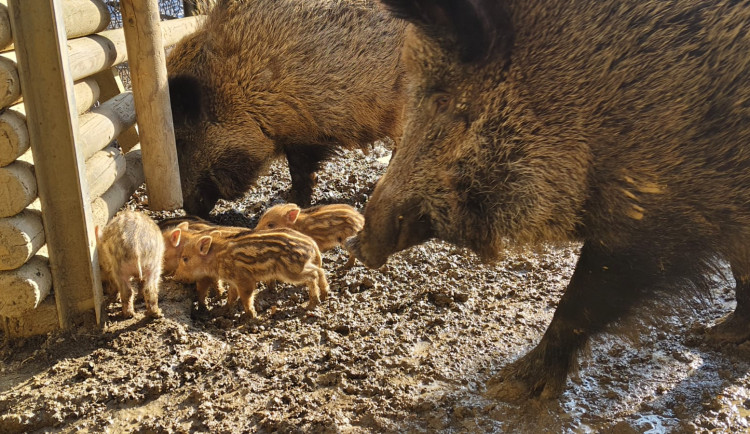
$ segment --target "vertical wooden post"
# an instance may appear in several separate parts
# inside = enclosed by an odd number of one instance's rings
[[[77,152],[78,118],[73,90],[73,81],[69,66],[61,0],[10,0],[9,5],[31,146],[34,158],[39,197],[41,203],[56,303],[61,327],[67,328],[77,323],[84,314],[95,311],[100,322],[101,288],[93,232],[88,187],[85,182],[85,166],[81,155]]]
[[[160,18],[157,0],[121,0],[120,4],[127,49],[136,114],[143,158],[143,164],[150,209],[158,210],[170,210],[182,207],[182,196],[168,87],[165,55],[160,27]]]

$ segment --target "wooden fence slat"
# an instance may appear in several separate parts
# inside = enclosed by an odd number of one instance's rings
[[[9,317],[16,317],[37,307],[47,296],[50,292],[52,282],[47,259],[40,255],[36,255],[19,269],[7,271],[0,271],[0,316]]]
[[[128,200],[136,190],[140,186],[144,183],[144,179],[140,147],[136,146],[125,155],[126,163],[125,175],[120,178],[100,197],[93,200],[92,207],[93,220],[96,225],[102,226],[107,223]]]
[[[182,194],[167,80],[166,58],[160,25],[158,0],[121,0],[120,4],[127,47],[136,114],[138,122],[146,184],[149,200],[149,207],[153,210],[172,210],[182,207]]]
[[[102,101],[108,100],[120,94],[127,92],[122,82],[118,68],[112,68],[95,74],[91,78],[96,80],[99,84]],[[117,136],[117,140],[122,150],[126,153],[139,143],[140,139],[135,121],[132,126],[120,132]]]
[[[10,107],[0,114],[0,167],[8,165],[26,153],[30,147],[27,127],[26,123],[25,108],[23,102]],[[75,83],[74,88],[77,112],[81,114],[89,110],[99,98],[99,86],[96,80],[91,78],[87,78]],[[33,162],[29,154],[28,162]]]
[[[16,216],[0,219],[0,271],[17,269],[26,263],[45,243],[41,212],[36,210],[26,209]]]
[[[11,164],[0,168],[0,205],[0,218],[16,215],[33,202],[37,195],[38,187],[33,165],[25,161],[18,160]]]
[[[108,8],[102,0],[63,0],[63,12],[67,40],[99,32],[106,29],[111,19]],[[13,43],[7,4],[7,0],[0,0],[0,51],[10,50],[13,49]]]
[[[126,167],[126,161],[124,156],[119,149],[113,146],[108,146],[107,148],[94,154],[91,158],[86,161],[86,177],[89,188],[89,192],[91,199],[98,197],[105,192],[119,179],[124,175]]]
[[[23,90],[31,145],[33,151],[37,182],[43,213],[43,218],[60,325],[64,329],[71,327],[91,311],[85,308],[90,305],[96,312],[96,320],[100,322],[101,304],[94,301],[102,299],[90,207],[88,188],[85,181],[84,162],[76,148],[78,122],[73,95],[73,78],[69,65],[62,13],[61,0],[9,0],[9,9],[16,47],[19,74]]]
[[[48,333],[58,328],[59,324],[56,306],[53,298],[48,298],[32,311],[26,312],[20,316],[16,317],[0,317],[0,322],[7,338],[24,338]]]
[[[80,118],[80,124],[79,149],[85,160],[111,143],[120,133],[133,125],[136,120],[132,93],[125,92],[106,101]]]
[[[79,80],[110,68],[127,60],[127,53],[123,29],[114,29],[67,41],[70,69],[73,80]],[[0,53],[0,107],[6,107],[20,101],[22,97],[18,83],[17,65],[15,52]],[[176,43],[184,36],[193,32],[197,27],[203,17],[189,17],[165,22],[162,26],[163,42],[167,46]],[[38,0],[29,0],[33,3]]]

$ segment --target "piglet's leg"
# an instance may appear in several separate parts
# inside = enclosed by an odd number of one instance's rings
[[[319,272],[318,274],[319,267],[309,263],[304,268],[303,272],[307,285],[309,293],[309,300],[306,306],[306,310],[312,310],[320,303],[320,299]]]
[[[317,275],[319,291],[321,300],[327,300],[329,292],[329,285],[325,275],[325,271],[320,266],[317,270]]]
[[[207,297],[210,290],[214,283],[214,280],[211,278],[205,277],[200,279],[196,283],[196,290],[198,294],[199,308],[202,307],[204,308],[207,307]]]
[[[160,272],[149,272],[144,277],[143,294],[147,312],[151,316],[155,318],[160,318],[164,316],[161,310],[158,306],[158,301],[160,278]]]
[[[244,282],[244,285],[237,287],[243,308],[246,314],[250,315],[251,318],[256,318],[257,314],[254,306],[256,291],[257,286],[255,280],[251,280]]]
[[[129,276],[124,276],[120,275],[112,282],[119,292],[122,305],[122,313],[124,318],[130,318],[134,316],[134,300],[135,294],[132,288],[129,280]]]

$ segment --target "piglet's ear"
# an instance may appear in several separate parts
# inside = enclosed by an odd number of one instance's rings
[[[189,222],[185,221],[187,222],[183,222],[177,225],[177,228],[179,228],[183,230],[187,230],[189,227]]]
[[[180,243],[182,230],[179,228],[175,228],[177,229],[172,230],[169,235],[169,240],[170,244],[174,247],[177,247]]]
[[[95,237],[96,241],[98,242],[100,239],[101,231],[99,226],[97,224],[94,229]]]
[[[212,237],[207,235],[202,237],[201,237],[198,242],[199,252],[201,255],[207,255],[210,249],[212,242]]]
[[[292,208],[287,214],[287,218],[288,222],[292,224],[296,222],[298,218],[300,212],[300,208]]]
[[[512,44],[512,29],[510,16],[502,0],[379,0],[395,17],[411,22],[423,31],[427,37],[444,42],[446,34],[453,40],[462,61],[472,62],[495,53],[506,55]]]
[[[202,85],[196,77],[189,75],[178,75],[168,80],[172,113],[175,125],[185,125],[195,123],[199,121],[202,113],[203,95]]]

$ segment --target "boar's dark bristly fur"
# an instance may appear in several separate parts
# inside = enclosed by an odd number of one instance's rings
[[[730,262],[736,281],[737,310],[711,331],[718,341],[742,342],[750,339],[750,60],[750,5],[728,0],[631,0],[627,1],[485,0],[381,0],[393,13],[409,22],[402,55],[409,83],[403,139],[365,209],[365,227],[348,245],[370,267],[381,267],[390,255],[434,236],[470,248],[488,260],[510,247],[551,242],[584,241],[579,261],[546,333],[536,348],[501,372],[490,394],[505,399],[559,395],[578,352],[591,337],[632,310],[637,302],[668,289],[676,293],[706,289],[720,259]],[[470,31],[459,23],[475,22]]]
[[[340,149],[363,148],[376,140],[388,137],[396,141],[400,139],[405,95],[400,55],[406,23],[392,18],[371,0],[225,0],[214,7],[199,30],[176,45],[168,59],[169,84],[185,208],[189,213],[206,216],[219,198],[232,199],[240,198],[275,158],[286,156],[292,180],[292,201],[309,205],[316,173],[322,161],[336,155]]]

